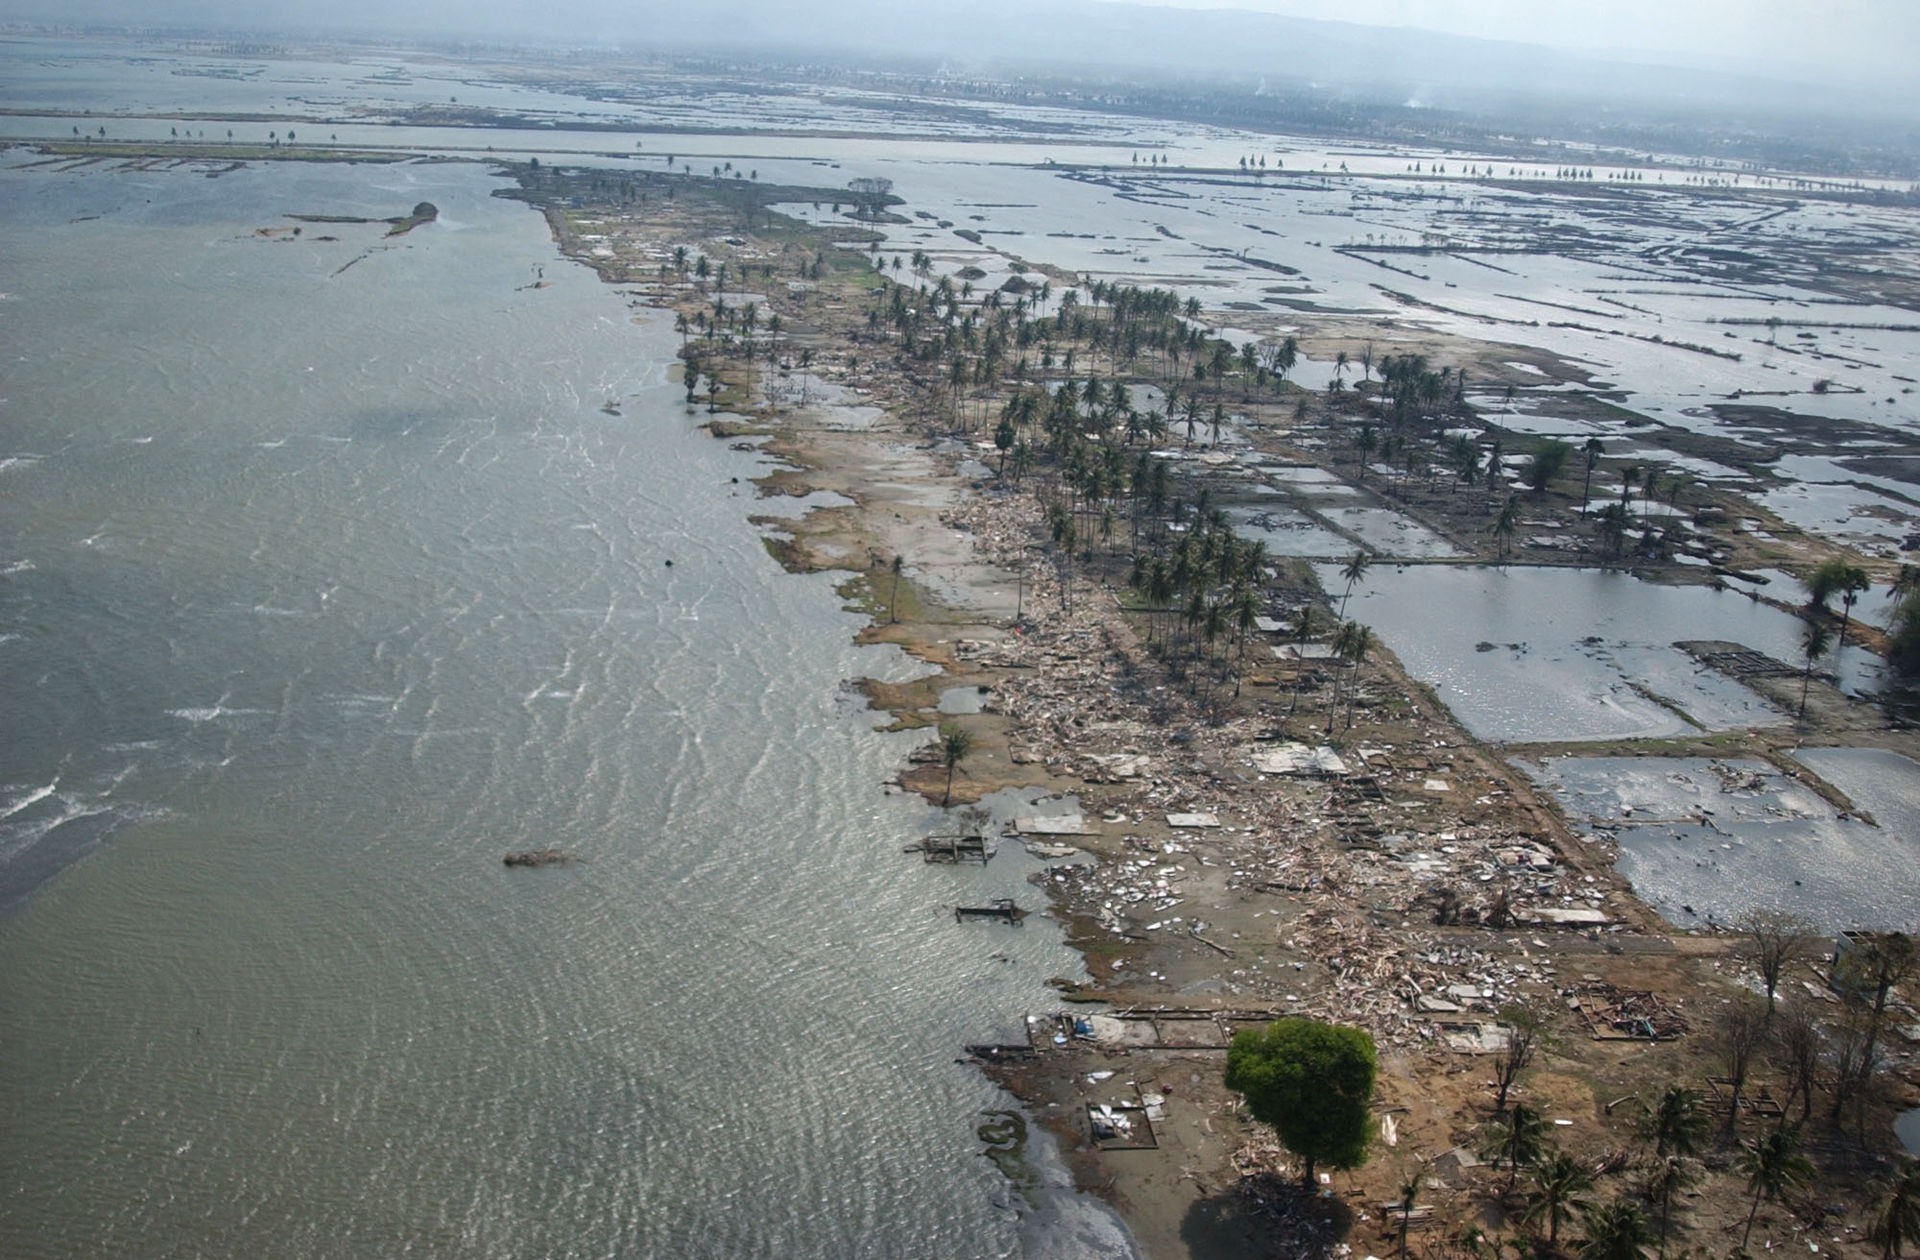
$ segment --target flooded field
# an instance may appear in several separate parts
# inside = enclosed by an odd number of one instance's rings
[[[1909,455],[1919,421],[1920,321],[1887,300],[1920,272],[1920,233],[1909,210],[1831,194],[1788,173],[1753,175],[1600,167],[1578,171],[1484,154],[1340,144],[1024,104],[970,106],[798,82],[761,84],[752,92],[650,72],[568,80],[483,64],[381,54],[334,63],[140,55],[104,44],[51,41],[8,62],[0,137],[163,141],[208,137],[240,144],[321,143],[389,150],[589,162],[616,172],[673,169],[737,179],[837,186],[858,175],[890,178],[917,217],[887,229],[886,251],[927,253],[931,278],[977,268],[982,286],[1002,284],[1025,259],[1096,279],[1163,285],[1196,296],[1248,338],[1288,335],[1299,321],[1365,317],[1381,351],[1423,333],[1486,339],[1549,356],[1555,372],[1509,354],[1470,384],[1476,403],[1502,403],[1526,431],[1601,438],[1714,484],[1751,474],[1719,465],[1688,469],[1685,455],[1634,429],[1634,418],[1741,442],[1763,463],[1785,452],[1816,456],[1819,466],[1776,464],[1765,473],[1763,503],[1801,527],[1889,553],[1913,530],[1919,494],[1903,468],[1862,470],[1861,459]],[[1331,349],[1307,350],[1292,378],[1317,389],[1338,373]],[[1841,252],[1860,268],[1842,277],[1820,260]],[[845,211],[831,204],[788,208],[808,219]],[[1420,542],[1390,554],[1446,555]]]
[[[1720,639],[1741,643],[1789,664],[1799,662],[1797,618],[1740,594],[1701,586],[1667,586],[1607,570],[1425,565],[1374,569],[1353,592],[1347,615],[1372,626],[1416,678],[1428,683],[1474,735],[1501,742],[1658,738],[1786,721],[1789,717],[1746,687],[1704,666],[1674,645],[1679,640]],[[1865,653],[1851,652],[1837,658],[1843,684],[1858,690],[1875,677]],[[1318,568],[1323,587],[1338,594],[1346,586],[1335,565]]]
[[[1910,876],[1920,860],[1920,765],[1896,754],[1866,749],[1802,750],[1796,759],[1845,794],[1855,810],[1841,813],[1810,786],[1759,759],[1568,757],[1523,764],[1540,783],[1556,792],[1572,821],[1618,842],[1620,869],[1640,895],[1678,927],[1726,925],[1751,908],[1783,909],[1805,917],[1826,932],[1850,928],[1913,930],[1920,926],[1920,892]]]

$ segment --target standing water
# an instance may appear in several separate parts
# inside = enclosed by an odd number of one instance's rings
[[[1074,959],[1047,929],[987,936],[942,919],[962,878],[1006,896],[1018,872],[932,874],[897,852],[930,818],[918,801],[878,791],[905,746],[844,712],[840,680],[913,668],[890,649],[858,648],[827,579],[783,575],[745,521],[757,459],[699,433],[667,377],[673,334],[555,255],[539,217],[490,196],[499,181],[470,166],[282,166],[236,172],[0,172],[10,247],[0,265],[8,365],[0,438],[0,1126],[0,1251],[8,1255],[978,1256],[1047,1252],[1064,1244],[1021,1234],[1018,1192],[981,1156],[972,1129],[1005,1098],[953,1058],[961,1042],[1003,1035]],[[1126,1241],[1102,1211],[1057,1193],[1040,1211],[1081,1254],[1126,1254]],[[262,236],[288,213],[392,216],[433,200],[440,221],[389,241],[380,225],[331,224]],[[553,845],[579,857],[569,866],[509,871],[504,852]]]

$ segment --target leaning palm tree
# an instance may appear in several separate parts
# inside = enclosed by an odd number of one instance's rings
[[[1747,1175],[1749,1188],[1754,1193],[1742,1237],[1741,1250],[1745,1251],[1761,1199],[1776,1201],[1787,1191],[1805,1182],[1813,1173],[1813,1166],[1801,1150],[1801,1138],[1797,1128],[1777,1128],[1757,1139],[1743,1143],[1741,1153],[1736,1161],[1736,1168]]]
[[[1641,1260],[1643,1249],[1650,1241],[1648,1224],[1638,1204],[1628,1199],[1618,1199],[1608,1204],[1584,1213],[1585,1235],[1577,1249],[1578,1260]]]
[[[947,769],[947,782],[942,804],[944,808],[950,805],[951,789],[956,768],[972,751],[973,739],[970,733],[956,724],[948,723],[940,727],[941,742],[940,746],[942,759]]]
[[[1573,1156],[1557,1152],[1535,1166],[1530,1175],[1535,1187],[1527,1194],[1522,1219],[1529,1223],[1546,1222],[1549,1247],[1557,1247],[1557,1233],[1561,1224],[1589,1205],[1581,1196],[1592,1187],[1593,1181],[1590,1171]]]
[[[1882,1246],[1882,1260],[1900,1260],[1906,1244],[1920,1239],[1920,1160],[1906,1160],[1890,1180],[1877,1184],[1878,1196],[1869,1238]]]

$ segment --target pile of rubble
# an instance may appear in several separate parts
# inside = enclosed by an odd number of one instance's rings
[[[1513,938],[1527,924],[1603,929],[1612,884],[1569,868],[1552,838],[1527,831],[1507,789],[1480,774],[1445,735],[1402,747],[1362,744],[1339,749],[1280,738],[1267,719],[1240,716],[1210,725],[1187,688],[1169,679],[1124,621],[1112,593],[1078,580],[1067,599],[1061,583],[1072,578],[1030,542],[1041,535],[1041,511],[1030,495],[970,496],[942,516],[947,525],[970,534],[984,559],[1022,574],[1024,618],[1004,640],[961,644],[962,659],[1007,671],[995,687],[994,707],[1005,715],[1015,760],[1037,761],[1099,787],[1105,862],[1048,869],[1041,877],[1064,910],[1118,939],[1138,943],[1188,936],[1232,959],[1222,978],[1229,988],[1299,1013],[1366,1026],[1383,1043],[1417,1048],[1443,1036],[1440,1026],[1557,989],[1546,941]],[[1210,896],[1270,897],[1276,942],[1301,962],[1277,971],[1239,965],[1230,942],[1214,941],[1196,920],[1195,888],[1204,881]]]

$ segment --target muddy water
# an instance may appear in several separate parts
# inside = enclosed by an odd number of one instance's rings
[[[1079,962],[1044,918],[999,935],[953,924],[954,901],[1031,894],[1019,855],[965,871],[930,870],[901,851],[938,813],[879,787],[916,737],[881,735],[842,701],[842,679],[917,673],[894,649],[861,649],[829,580],[783,574],[745,517],[767,506],[741,487],[766,461],[700,433],[667,375],[678,338],[554,252],[546,227],[479,168],[274,165],[207,180],[195,171],[0,172],[9,247],[0,263],[9,362],[0,501],[0,1094],[0,1254],[79,1255],[872,1256],[1127,1255],[1125,1235],[1036,1148],[1030,1196],[980,1156],[979,1123],[1009,1100],[954,1058],[965,1041],[1005,1039]],[[376,225],[270,239],[254,232],[292,213],[392,215],[425,198],[441,219],[394,242]],[[505,852],[553,845],[579,860],[546,870],[505,869]]]

